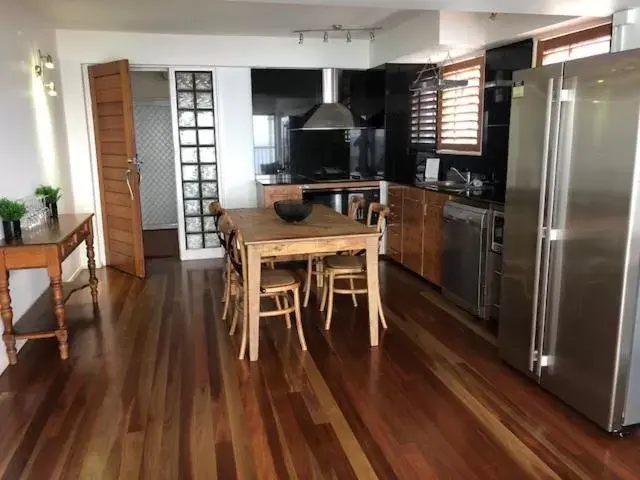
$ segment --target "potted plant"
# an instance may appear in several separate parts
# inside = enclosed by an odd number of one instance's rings
[[[5,240],[21,239],[21,230],[20,219],[25,215],[27,210],[23,202],[17,201],[12,201],[6,198],[0,198],[0,217],[2,220]]]
[[[57,201],[61,198],[60,187],[56,187],[41,185],[36,189],[35,193],[36,195],[44,197],[46,205],[50,210],[51,214],[51,218],[56,219],[58,218]]]

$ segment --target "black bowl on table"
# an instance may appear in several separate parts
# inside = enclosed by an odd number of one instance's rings
[[[282,200],[274,203],[274,209],[279,217],[287,222],[300,222],[306,219],[312,213],[312,204],[301,200]]]

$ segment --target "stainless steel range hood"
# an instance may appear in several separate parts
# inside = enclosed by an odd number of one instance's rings
[[[315,106],[305,115],[307,119],[301,128],[303,130],[341,130],[346,129],[359,128],[362,122],[345,106],[338,102],[338,82],[339,74],[338,70],[331,68],[326,68],[322,70],[323,80],[323,103]]]

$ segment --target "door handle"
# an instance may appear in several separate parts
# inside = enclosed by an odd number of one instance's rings
[[[132,189],[130,180],[130,176],[132,172],[131,169],[127,169],[124,175],[125,181],[127,185],[132,201],[134,198],[133,190]]]
[[[549,213],[553,208],[553,194],[557,153],[557,139],[552,143],[552,131],[558,131],[560,121],[559,114],[553,111],[554,105],[553,101],[555,92],[559,86],[558,79],[550,78],[548,82],[545,127],[545,133],[541,173],[541,187],[539,197],[538,222],[538,231],[536,241],[536,252],[534,272],[532,303],[532,317],[530,333],[529,356],[529,370],[539,375],[540,373],[539,367],[542,348],[539,343],[543,338],[546,309],[546,293],[547,283],[542,271],[548,269],[548,257],[549,253],[548,244],[549,239],[545,235],[545,224],[550,221]],[[547,182],[551,179],[549,190],[551,198],[547,198]],[[539,366],[536,370],[536,360]]]

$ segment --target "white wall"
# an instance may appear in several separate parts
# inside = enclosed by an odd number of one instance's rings
[[[255,205],[255,197],[251,108],[250,67],[295,68],[316,68],[329,67],[363,69],[369,68],[369,40],[355,40],[351,43],[335,42],[323,43],[321,39],[309,39],[299,46],[296,38],[146,34],[140,33],[57,30],[57,45],[61,68],[63,99],[67,123],[67,136],[76,209],[99,210],[99,202],[95,203],[92,179],[92,154],[89,138],[90,133],[85,104],[85,89],[83,83],[83,65],[126,58],[135,66],[182,66],[186,67],[211,66],[216,67],[218,142],[218,159],[221,178],[221,199],[229,208]],[[105,263],[101,239],[97,243],[97,260],[99,264]]]
[[[375,41],[371,43],[371,66],[376,66],[388,62],[394,62],[398,59],[437,46],[439,42],[439,12],[426,11],[415,15],[415,18],[403,23],[394,29],[381,31],[376,37]],[[422,62],[427,61],[423,57]]]
[[[32,194],[39,183],[48,183],[61,186],[64,194],[59,207],[62,213],[73,210],[73,200],[67,155],[64,115],[60,98],[51,98],[46,95],[41,82],[32,72],[38,48],[57,59],[54,30],[43,25],[22,8],[21,3],[11,0],[0,0],[0,113],[0,184],[0,197],[18,198]],[[48,278],[45,270],[12,271],[10,278],[14,323],[21,317],[33,302],[48,287]],[[77,257],[73,257],[63,265],[65,279],[75,274],[78,265]],[[7,366],[7,358],[2,344],[0,355],[0,372]],[[60,84],[58,71],[47,71],[47,79]]]
[[[247,67],[218,67],[215,72],[218,127],[220,191],[222,204],[237,208],[252,207],[257,205],[253,151],[253,132],[251,86],[251,69]]]
[[[611,52],[615,52],[633,49],[640,47],[640,8],[635,8],[617,12],[613,16],[613,26]]]

